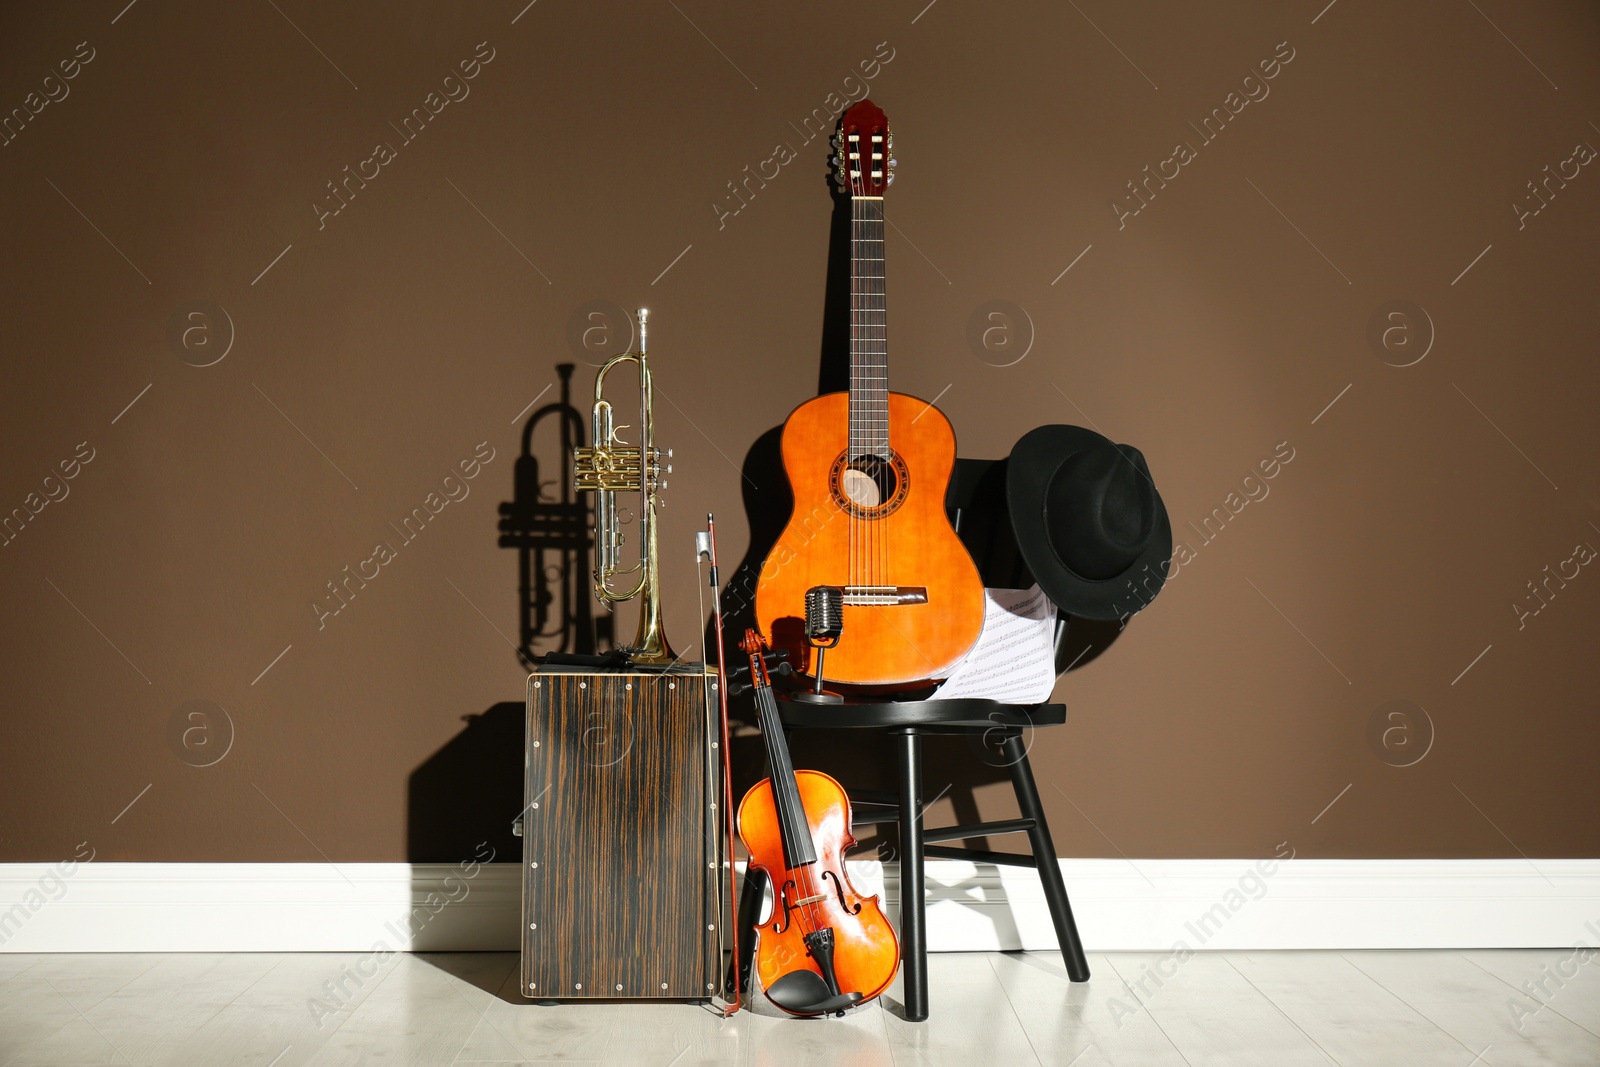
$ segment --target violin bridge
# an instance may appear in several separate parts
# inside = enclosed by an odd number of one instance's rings
[[[816,895],[805,897],[792,902],[790,907],[801,907],[828,899],[828,894],[816,894]]]

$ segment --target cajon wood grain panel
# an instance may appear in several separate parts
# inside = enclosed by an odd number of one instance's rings
[[[715,808],[720,770],[712,748],[711,677],[699,664],[686,673],[569,673],[544,670],[528,678],[521,992],[533,999],[635,998],[698,999],[714,995],[721,955],[716,881],[721,865]]]

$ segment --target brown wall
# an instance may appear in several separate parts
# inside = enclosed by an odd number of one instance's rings
[[[660,440],[678,454],[662,524],[669,631],[682,647],[698,637],[691,531],[714,510],[730,561],[749,541],[740,474],[754,443],[817,387],[831,224],[823,140],[804,141],[805,116],[835,107],[869,62],[871,95],[895,123],[901,178],[889,196],[893,386],[942,401],[968,457],[999,457],[1028,426],[1085,423],[1144,450],[1190,558],[1151,609],[1058,684],[1070,724],[1034,737],[1034,760],[1063,855],[1265,856],[1286,840],[1303,856],[1594,856],[1597,575],[1586,565],[1534,616],[1526,583],[1599,543],[1594,294],[1600,172],[1567,159],[1600,143],[1594,6],[1300,1],[1138,11],[1119,5],[714,5],[452,4],[230,6],[111,2],[10,8],[0,19],[0,107],[63,90],[0,150],[1,507],[63,491],[2,548],[0,861],[56,860],[86,839],[109,860],[440,860],[509,819],[486,775],[519,763],[516,552],[497,546],[497,505],[510,498],[522,409],[554,380],[575,312],[592,300],[653,309]],[[1035,335],[1022,362],[998,368],[968,346],[969,319],[991,299],[1022,307]],[[493,457],[412,544],[390,530],[478,448]],[[395,559],[321,630],[312,604],[381,540],[399,544]],[[392,129],[480,45],[493,57],[411,144]],[[1207,544],[1191,528],[1218,507],[1284,441],[1294,458]],[[1396,699],[1425,707],[1435,736],[1422,762],[1399,769],[1425,728],[1373,743],[1368,726]],[[329,183],[383,140],[396,155],[341,212],[318,221]],[[1396,298],[1422,306],[1437,338],[1414,366],[1430,328],[1411,311],[1411,350],[1368,343],[1369,320]],[[1196,153],[1136,216],[1110,206],[1180,141]],[[719,226],[728,183],[787,143],[799,156]],[[181,738],[183,705],[199,699],[226,708],[235,736],[219,763],[193,767],[227,728]],[[936,764],[931,790],[1000,813],[1004,787]],[[228,351],[214,366],[189,366],[171,326],[201,300],[215,305],[186,353]],[[1546,165],[1579,171],[1535,217],[1515,213]],[[1192,127],[1230,94],[1262,89],[1209,144]],[[85,40],[94,57],[63,84],[43,80]],[[1291,56],[1266,83],[1244,79],[1273,55]],[[77,477],[44,483],[63,460]]]

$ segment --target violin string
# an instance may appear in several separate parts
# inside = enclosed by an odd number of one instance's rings
[[[771,785],[775,808],[790,841],[799,841],[802,834],[809,836],[809,827],[805,821],[802,802],[800,811],[795,811],[787,801],[780,803],[778,785],[780,774],[794,784],[795,798],[798,799],[798,780],[791,763],[774,767]],[[763,699],[766,704],[770,722],[775,726],[779,723],[775,700],[770,689],[763,690]],[[789,858],[785,855],[786,876],[792,874],[794,869],[786,867]]]
[[[773,767],[769,785],[780,824],[786,831],[788,841],[798,841],[804,838],[813,842],[812,854],[815,848],[803,801],[800,797],[798,777],[791,763]],[[808,933],[824,928],[815,901],[808,899],[818,895],[812,864],[807,863],[794,868],[788,867],[789,856],[785,853],[784,885],[776,889],[776,901],[782,904],[787,914],[791,906],[783,900],[783,892],[791,884],[795,886],[801,900],[807,901],[799,909]],[[768,722],[776,727],[779,713],[769,685],[759,692]],[[780,803],[778,783],[780,774],[793,784],[793,799],[798,805],[798,811],[786,801]],[[795,921],[795,915],[788,914],[789,921]]]

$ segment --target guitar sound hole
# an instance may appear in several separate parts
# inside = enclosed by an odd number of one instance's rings
[[[904,462],[896,453],[887,458],[873,455],[850,459],[842,453],[835,462],[831,474],[832,489],[836,502],[842,509],[861,517],[880,518],[895,511],[904,500],[908,486],[908,473]]]
[[[893,497],[897,481],[893,467],[880,457],[872,456],[852,461],[843,472],[842,487],[847,498],[859,508],[876,508],[883,502]]]

